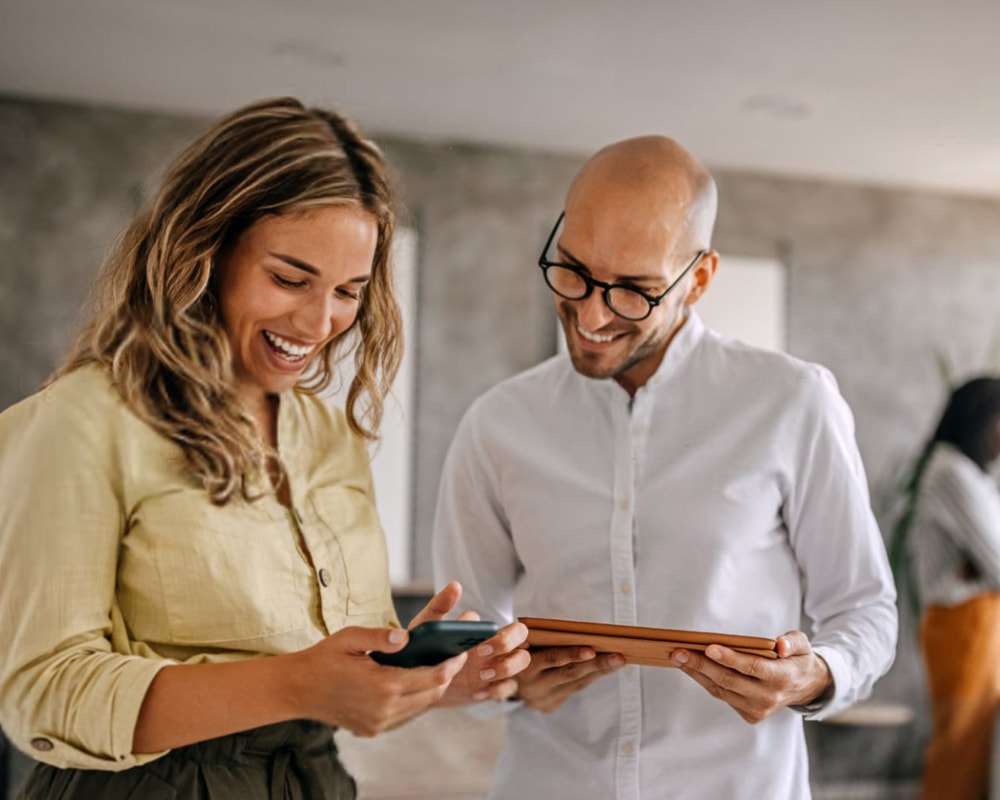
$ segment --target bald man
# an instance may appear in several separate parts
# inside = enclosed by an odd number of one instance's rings
[[[703,652],[679,649],[664,652],[676,668],[625,666],[621,658],[580,647],[541,649],[518,677],[520,701],[511,714],[491,797],[497,800],[548,798],[600,799],[801,800],[810,794],[802,719],[821,719],[868,695],[894,657],[897,628],[894,588],[854,438],[852,417],[827,369],[777,353],[754,348],[706,329],[693,309],[711,283],[720,259],[710,244],[717,206],[716,185],[707,170],[679,144],[665,137],[644,137],[616,143],[598,152],[577,174],[539,263],[564,329],[569,351],[493,388],[472,405],[459,426],[445,465],[435,524],[435,568],[442,581],[457,578],[465,585],[464,603],[496,621],[535,616],[777,637],[777,660],[739,653],[715,643]]]

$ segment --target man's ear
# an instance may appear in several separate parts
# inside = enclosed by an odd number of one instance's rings
[[[684,300],[684,304],[690,306],[697,302],[707,290],[715,274],[718,265],[719,255],[716,251],[710,249],[700,260],[692,272],[693,278],[693,283]]]

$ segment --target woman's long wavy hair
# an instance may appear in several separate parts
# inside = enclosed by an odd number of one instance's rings
[[[107,261],[94,288],[95,311],[72,345],[66,361],[49,380],[89,364],[105,365],[124,401],[141,419],[182,447],[196,476],[216,504],[225,504],[238,492],[248,498],[248,478],[266,473],[267,460],[273,456],[235,392],[232,348],[222,323],[213,278],[219,253],[260,218],[346,204],[362,208],[376,218],[378,233],[370,281],[365,289],[354,324],[318,354],[297,389],[309,393],[321,392],[333,380],[337,363],[353,349],[355,374],[347,395],[346,414],[350,429],[367,439],[376,439],[385,397],[398,369],[402,351],[402,326],[391,277],[390,252],[394,231],[394,195],[381,151],[350,122],[332,111],[306,107],[293,97],[255,102],[220,119],[174,161],[152,203],[131,222]]]

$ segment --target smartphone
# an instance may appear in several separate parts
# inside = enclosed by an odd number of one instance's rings
[[[434,665],[463,652],[492,637],[498,633],[497,623],[486,621],[467,621],[439,620],[425,622],[409,631],[409,640],[402,650],[392,653],[374,651],[370,653],[370,657],[380,664],[405,668]]]

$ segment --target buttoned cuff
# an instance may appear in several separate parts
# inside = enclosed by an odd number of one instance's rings
[[[835,649],[821,645],[813,648],[814,653],[822,658],[830,670],[832,681],[832,690],[827,698],[808,704],[788,707],[803,716],[806,720],[820,721],[830,716],[848,705],[845,699],[846,690],[850,679],[849,672],[843,658]]]

